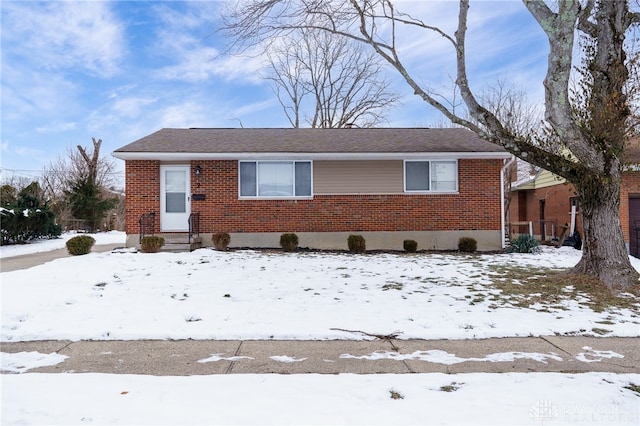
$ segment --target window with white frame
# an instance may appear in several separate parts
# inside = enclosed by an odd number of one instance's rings
[[[240,197],[312,197],[312,172],[311,161],[239,161]]]
[[[457,160],[407,160],[404,164],[405,180],[405,192],[454,192],[458,190],[458,183]]]

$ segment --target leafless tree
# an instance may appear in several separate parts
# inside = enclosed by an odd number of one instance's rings
[[[470,0],[459,0],[458,23],[453,34],[400,11],[392,0],[242,0],[227,17],[226,28],[238,46],[259,43],[275,35],[289,33],[299,28],[321,29],[331,34],[359,41],[367,45],[394,68],[415,93],[454,123],[467,127],[486,140],[504,147],[516,156],[565,178],[576,186],[582,208],[584,234],[582,259],[574,269],[578,272],[596,276],[611,289],[623,289],[638,285],[638,273],[631,265],[625,245],[619,215],[624,143],[628,136],[630,115],[629,100],[624,90],[629,78],[624,40],[630,29],[640,24],[640,13],[629,9],[629,0],[566,0],[548,3],[544,0],[523,0],[524,5],[547,36],[550,50],[547,63],[547,74],[543,83],[545,94],[545,133],[529,132],[522,134],[489,109],[471,89],[467,72],[466,38]],[[456,71],[455,83],[473,121],[452,111],[411,74],[403,61],[397,35],[401,26],[438,35],[450,45]],[[589,91],[588,102],[581,106],[573,105],[570,94],[570,83],[574,66],[574,42],[580,33],[592,41],[593,50],[583,74],[588,76]],[[582,107],[587,108],[587,120],[575,110]],[[549,139],[557,142],[553,144],[540,143]]]
[[[100,156],[101,139],[92,138],[93,151],[89,153],[85,147],[78,145],[76,150],[69,148],[66,153],[55,158],[44,171],[42,175],[42,186],[50,203],[52,209],[55,213],[57,222],[64,226],[74,218],[66,196],[72,182],[76,182],[82,179],[87,179],[95,183],[103,191],[106,198],[113,198],[115,189],[118,184],[115,174],[116,165],[113,159]],[[117,205],[116,210],[121,210],[123,206]]]
[[[400,96],[391,90],[389,81],[382,74],[382,60],[360,43],[344,38],[336,38],[323,31],[307,29],[300,29],[291,33],[277,44],[271,43],[268,48],[269,68],[267,78],[274,83],[274,90],[292,126],[298,128],[303,120],[309,126],[315,128],[337,128],[353,125],[360,127],[372,127],[382,122],[387,111],[398,102]]]

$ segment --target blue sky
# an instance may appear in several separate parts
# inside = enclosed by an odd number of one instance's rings
[[[240,127],[240,121],[244,127],[290,127],[268,81],[259,78],[263,58],[220,55],[227,42],[217,33],[224,4],[218,1],[84,1],[51,1],[45,2],[4,0],[0,3],[1,23],[1,164],[3,180],[11,176],[36,176],[56,158],[79,144],[90,147],[92,137],[103,139],[102,154],[108,155],[117,148],[164,127]],[[541,103],[547,48],[545,36],[519,0],[472,0],[468,32],[469,72],[473,86],[479,89],[501,77],[527,90],[532,101]],[[417,80],[445,95],[453,74],[452,49],[439,38],[422,33],[402,33],[399,42],[408,67]],[[402,96],[402,103],[388,114],[388,127],[431,126],[441,119],[435,111],[413,94],[392,69],[388,76]],[[453,32],[457,16],[457,1],[447,0],[439,1],[398,1],[396,7]],[[115,160],[122,175],[123,163]]]

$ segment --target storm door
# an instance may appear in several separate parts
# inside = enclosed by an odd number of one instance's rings
[[[188,231],[188,222],[190,211],[190,183],[189,166],[172,166],[161,166],[161,205],[160,226],[162,232],[172,231],[179,232]]]

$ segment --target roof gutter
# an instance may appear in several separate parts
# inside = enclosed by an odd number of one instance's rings
[[[216,153],[170,152],[128,152],[116,151],[111,154],[120,160],[143,160],[166,161],[227,160],[259,159],[270,160],[378,160],[434,158],[479,159],[507,159],[512,157],[510,153],[504,152],[416,152],[336,153],[316,153],[288,152],[252,153],[248,152]]]

